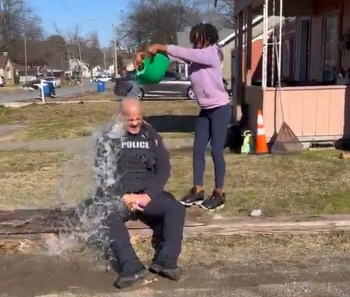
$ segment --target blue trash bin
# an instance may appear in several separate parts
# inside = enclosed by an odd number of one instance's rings
[[[53,84],[53,82],[46,82],[47,85],[49,90],[49,95],[47,96],[52,96],[53,92],[53,87],[54,89]]]
[[[105,82],[101,81],[98,81],[97,84],[97,92],[100,93],[101,93],[105,92]]]
[[[51,85],[49,83],[45,82],[44,81],[45,86],[44,84],[42,91],[44,95],[44,97],[49,97],[51,93]]]

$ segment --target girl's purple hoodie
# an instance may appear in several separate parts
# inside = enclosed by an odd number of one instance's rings
[[[196,99],[201,109],[210,109],[225,105],[229,103],[229,98],[223,84],[221,66],[221,62],[223,59],[223,54],[221,48],[216,45],[211,46],[201,49],[197,49],[185,48],[173,45],[167,45],[167,52],[170,56],[183,61],[189,64],[189,76],[192,84],[192,88],[196,96]]]

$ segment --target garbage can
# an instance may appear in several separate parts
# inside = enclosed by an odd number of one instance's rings
[[[97,92],[100,93],[101,93],[105,92],[105,82],[101,81],[98,81],[97,84]]]
[[[53,94],[54,89],[53,82],[49,81],[44,82],[47,84],[49,93],[47,94],[49,95],[46,95],[51,97]]]
[[[44,97],[49,97],[51,93],[51,87],[49,83],[45,81],[44,82],[43,81],[44,85],[42,89],[41,88],[41,92],[43,92]]]

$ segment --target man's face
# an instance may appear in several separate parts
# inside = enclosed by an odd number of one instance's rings
[[[126,128],[128,133],[133,134],[137,134],[139,133],[143,122],[143,118],[139,111],[131,111],[125,116],[126,124]]]

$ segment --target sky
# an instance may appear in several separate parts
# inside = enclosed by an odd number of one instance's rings
[[[101,46],[108,46],[110,41],[112,40],[112,27],[110,24],[114,22],[119,23],[121,16],[121,11],[127,9],[129,0],[52,0],[48,1],[44,0],[28,0],[28,3],[42,19],[45,32],[49,34],[52,33],[56,34],[55,25],[63,32],[67,32],[77,24],[82,28],[82,34],[92,31],[97,30],[99,34],[100,42]]]

